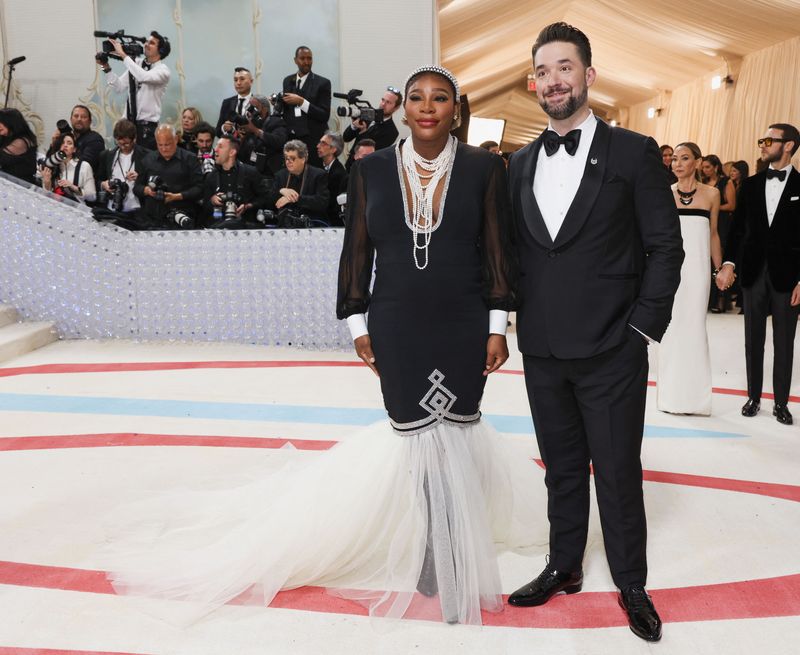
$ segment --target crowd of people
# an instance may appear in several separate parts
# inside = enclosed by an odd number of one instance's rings
[[[162,102],[171,74],[164,60],[170,53],[169,40],[154,30],[143,45],[143,54],[132,57],[118,40],[110,39],[110,58],[121,60],[126,72],[115,74],[106,55],[97,60],[111,90],[127,96],[126,116],[113,125],[114,146],[107,149],[103,137],[93,129],[90,108],[76,104],[68,121],[60,121],[45,152],[38,152],[37,138],[18,109],[5,109],[0,112],[0,170],[70,199],[92,206],[95,217],[131,229],[173,229],[343,226],[348,174],[353,162],[395,143],[399,134],[392,115],[403,104],[400,89],[388,85],[373,121],[355,115],[342,134],[328,130],[332,96],[330,80],[313,72],[313,54],[308,46],[297,47],[293,61],[298,69],[283,80],[282,91],[269,97],[252,92],[253,75],[242,65],[233,69],[233,95],[222,100],[216,124],[206,121],[196,107],[188,106],[181,113],[179,126],[161,123]],[[353,143],[344,158],[347,142]]]

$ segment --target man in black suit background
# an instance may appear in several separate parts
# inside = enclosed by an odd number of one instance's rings
[[[509,172],[520,268],[517,340],[523,356],[527,389],[540,452],[546,468],[550,530],[550,559],[542,574],[509,597],[510,605],[540,606],[558,592],[578,593],[583,583],[582,562],[587,539],[590,501],[590,463],[593,468],[607,559],[632,631],[644,640],[657,641],[661,636],[661,621],[646,590],[646,524],[640,459],[648,372],[647,339],[660,340],[669,322],[683,257],[679,220],[656,143],[650,138],[606,124],[593,116],[588,103],[588,89],[596,78],[588,39],[581,31],[562,22],[544,28],[533,47],[534,71],[539,102],[550,118],[550,127],[535,141],[513,155]]]
[[[251,92],[253,80],[251,72],[247,69],[243,67],[236,67],[234,70],[234,75],[233,79],[236,95],[226,98],[222,102],[216,128],[216,137],[222,137],[223,135],[234,136],[235,127],[230,119],[233,114],[237,114],[242,117],[246,117],[246,112],[250,104],[252,94]]]
[[[398,138],[399,133],[392,116],[402,104],[402,93],[397,87],[389,86],[380,101],[379,106],[383,113],[383,121],[367,123],[359,118],[354,119],[350,126],[346,127],[342,135],[345,142],[355,141],[348,155],[345,166],[348,172],[353,164],[356,149],[360,141],[367,139],[374,141],[375,149],[382,149],[392,146]]]
[[[777,123],[772,125],[758,142],[761,152],[760,158],[768,167],[743,181],[732,226],[724,250],[725,261],[716,278],[717,286],[724,291],[735,281],[734,266],[739,275],[744,296],[746,372],[749,398],[741,410],[745,417],[754,417],[759,412],[763,381],[763,366],[767,314],[772,314],[774,357],[773,379],[774,399],[773,414],[781,424],[792,425],[793,419],[787,407],[791,382],[794,344],[800,300],[800,174],[791,164],[791,159],[800,146],[800,135],[797,128],[791,124]]]
[[[322,163],[316,151],[316,144],[328,128],[331,103],[331,84],[329,80],[312,72],[313,58],[311,50],[306,46],[300,46],[296,49],[294,61],[298,68],[297,72],[283,79],[283,100],[286,106],[283,116],[289,128],[291,137],[301,140],[306,144],[309,155],[309,163],[316,167],[321,167]]]
[[[344,166],[338,159],[344,149],[344,142],[341,135],[328,130],[317,145],[317,152],[322,160],[323,168],[327,174],[327,182],[329,195],[327,216],[330,226],[344,226],[341,216],[340,206],[337,200],[339,195],[346,192],[348,176]]]

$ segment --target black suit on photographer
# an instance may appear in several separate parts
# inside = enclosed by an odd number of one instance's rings
[[[283,167],[283,147],[289,138],[289,130],[281,114],[277,113],[269,114],[270,108],[270,102],[267,97],[260,95],[253,95],[246,113],[247,122],[239,126],[240,140],[241,144],[238,154],[239,161],[255,167],[259,173],[272,180],[276,173]]]
[[[233,80],[236,95],[226,98],[222,102],[216,128],[216,136],[219,137],[232,135],[239,119],[245,118],[252,96],[251,91],[253,79],[250,71],[243,67],[235,67]]]
[[[117,147],[101,152],[96,181],[98,192],[95,213],[96,218],[111,217],[122,213],[122,217],[133,221],[141,208],[141,203],[132,190],[139,174],[143,169],[143,160],[151,151],[136,144],[136,126],[126,119],[122,119],[115,124],[113,134]]]
[[[299,140],[291,140],[285,144],[284,149],[286,167],[278,172],[273,183],[268,204],[269,208],[279,213],[286,210],[307,215],[311,218],[326,221],[329,196],[327,175],[324,170],[308,165],[308,152],[304,143]]]
[[[53,134],[51,144],[45,155],[49,156],[55,151],[54,145],[63,133],[73,132],[78,159],[90,165],[96,180],[99,172],[98,167],[100,155],[105,149],[105,142],[102,136],[91,128],[92,118],[90,111],[85,105],[76,105],[72,110],[69,122],[62,120],[57,121],[57,128]]]
[[[190,229],[194,227],[194,221],[199,212],[199,202],[202,198],[203,190],[203,177],[197,157],[186,150],[177,148],[177,137],[173,127],[164,124],[155,131],[157,150],[146,155],[142,161],[142,171],[138,174],[133,193],[142,201],[141,223],[143,228],[156,229]]]
[[[270,188],[269,181],[261,175],[253,166],[237,161],[239,143],[234,139],[222,136],[217,145],[215,154],[216,160],[216,168],[205,177],[203,197],[203,210],[205,226],[215,228],[237,228],[258,226],[256,219],[257,211],[267,205]]]
[[[154,132],[160,120],[162,101],[170,76],[170,70],[162,60],[169,55],[171,48],[168,40],[154,30],[144,44],[144,56],[138,56],[135,60],[127,54],[118,40],[108,39],[114,47],[112,56],[123,61],[128,74],[120,77],[113,73],[107,59],[96,58],[98,63],[107,75],[108,85],[120,93],[124,92],[128,94],[127,114],[128,119],[135,123],[137,128],[137,144],[152,149],[156,148]]]
[[[328,128],[331,103],[331,81],[310,71],[313,61],[311,50],[303,45],[296,49],[294,61],[298,68],[297,72],[284,78],[282,87],[285,105],[284,118],[290,130],[290,136],[304,142],[308,150],[311,164],[315,166],[321,166],[321,161],[316,153],[315,146]]]
[[[353,164],[356,147],[361,140],[370,139],[374,141],[376,150],[392,146],[400,135],[391,115],[402,105],[402,93],[396,87],[388,87],[380,102],[379,108],[382,112],[382,120],[367,123],[357,118],[353,120],[350,126],[346,127],[342,135],[345,142],[355,141],[349,152],[345,166],[348,172]]]
[[[344,149],[344,143],[341,135],[329,130],[320,140],[317,146],[317,152],[323,162],[323,169],[327,175],[327,183],[329,195],[327,218],[328,223],[332,226],[343,226],[344,222],[341,213],[341,208],[338,202],[338,196],[346,192],[348,176],[344,166],[338,159]]]

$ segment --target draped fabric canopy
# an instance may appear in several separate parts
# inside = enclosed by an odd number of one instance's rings
[[[547,117],[539,107],[534,93],[527,90],[527,74],[532,72],[531,47],[540,29],[549,23],[563,20],[585,31],[591,42],[598,77],[589,94],[594,113],[654,136],[666,136],[675,141],[692,124],[712,132],[713,147],[752,151],[747,135],[723,137],[729,129],[724,118],[734,119],[734,110],[747,111],[747,105],[760,99],[737,97],[726,84],[715,96],[709,96],[711,74],[738,76],[741,69],[744,75],[748,57],[785,41],[791,42],[780,56],[761,57],[759,74],[768,76],[757,92],[770,94],[775,85],[790,87],[775,90],[781,98],[771,102],[751,120],[737,113],[736,121],[758,122],[757,130],[764,129],[760,121],[786,121],[798,117],[796,85],[800,44],[790,45],[800,33],[800,0],[544,0],[533,2],[514,0],[439,0],[441,63],[455,73],[469,98],[472,115],[506,119],[505,145],[513,148],[529,142],[547,125]],[[645,123],[640,114],[650,106],[661,109],[657,122]],[[767,59],[779,67],[772,71]],[[752,86],[756,81],[754,74],[747,83]],[[793,70],[793,77],[782,77]]]

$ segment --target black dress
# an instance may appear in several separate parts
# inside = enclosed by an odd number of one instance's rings
[[[348,220],[341,260],[337,314],[341,318],[369,310],[369,332],[380,376],[384,402],[394,430],[402,435],[419,434],[440,423],[465,424],[479,420],[481,399],[486,378],[482,374],[485,364],[490,309],[513,309],[511,249],[508,245],[508,213],[505,169],[502,159],[482,149],[458,143],[451,176],[444,179],[443,212],[436,219],[429,246],[427,268],[419,270],[413,256],[413,233],[405,212],[398,155],[400,146],[373,153],[352,170],[348,196]],[[374,290],[369,294],[374,258],[376,263]]]

